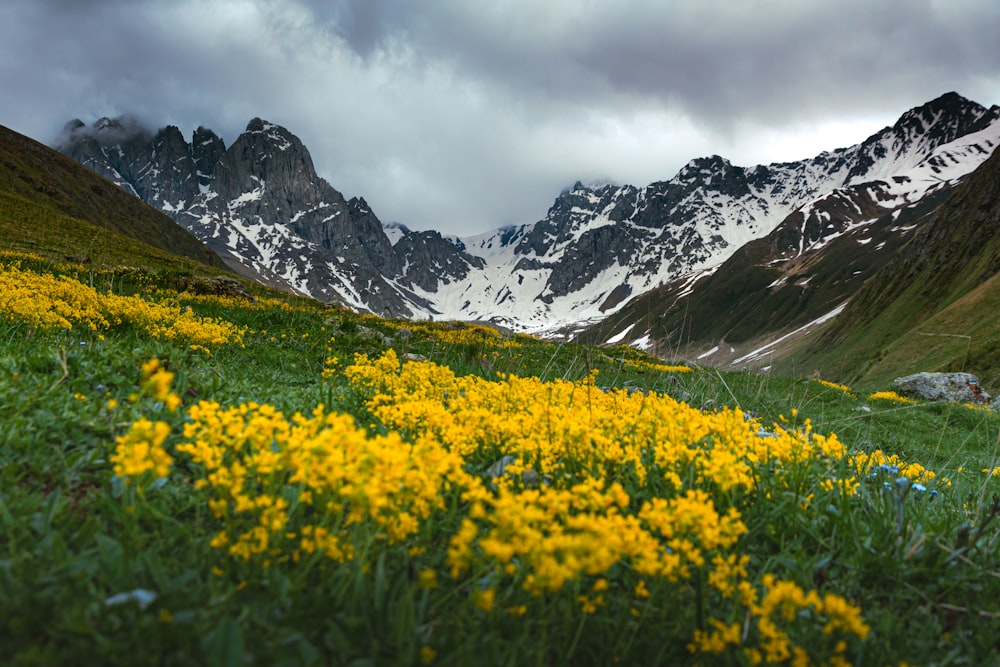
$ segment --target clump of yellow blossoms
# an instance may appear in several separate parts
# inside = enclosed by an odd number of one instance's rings
[[[868,396],[868,400],[882,400],[905,404],[914,404],[917,402],[910,398],[901,396],[893,391],[881,391],[872,393]]]
[[[659,372],[668,372],[687,373],[692,372],[692,368],[685,365],[671,365],[641,360],[633,360],[625,359],[623,362],[624,364],[640,370],[649,370]]]
[[[813,380],[819,384],[829,388],[835,389],[844,393],[852,397],[855,395],[853,389],[847,385],[835,383],[833,382],[816,378]]]
[[[143,380],[141,384],[141,389],[156,400],[164,403],[168,410],[173,411],[181,404],[181,400],[177,394],[172,391],[172,383],[175,375],[163,368],[158,359],[153,359],[142,366]]]
[[[876,450],[870,453],[857,453],[850,456],[848,460],[851,469],[856,470],[858,478],[869,476],[878,469],[891,468],[895,474],[909,479],[914,482],[925,483],[936,478],[936,473],[923,467],[918,463],[908,463],[903,461],[895,454],[886,454],[881,450]]]
[[[372,545],[399,545],[412,554],[427,549],[429,539],[443,548],[445,568],[458,582],[490,572],[494,585],[475,584],[469,601],[483,614],[498,613],[497,585],[512,586],[537,599],[569,592],[585,614],[599,613],[611,582],[633,592],[638,605],[656,591],[664,604],[694,604],[691,591],[704,583],[709,601],[705,629],[692,632],[690,650],[702,653],[740,651],[749,662],[822,659],[802,646],[810,631],[838,642],[825,657],[835,664],[851,640],[863,639],[868,631],[857,608],[838,596],[809,591],[767,574],[755,584],[739,542],[747,530],[740,509],[767,497],[769,490],[793,489],[803,465],[828,476],[843,470],[848,452],[836,438],[812,433],[807,419],[802,430],[760,434],[760,425],[735,408],[705,413],[661,394],[599,389],[592,378],[577,382],[508,376],[493,380],[456,376],[450,369],[428,362],[402,363],[391,350],[376,360],[360,355],[342,372],[369,411],[362,428],[352,417],[317,407],[311,414],[286,416],[272,406],[249,403],[229,408],[206,400],[189,407],[176,453],[190,459],[188,469],[220,526],[211,544],[239,560],[265,567],[319,557],[339,562],[370,558]],[[419,584],[427,590],[440,585],[435,575],[420,573]],[[147,369],[149,391],[156,391],[158,367]],[[141,420],[134,425],[137,442],[150,428]],[[526,613],[521,599],[501,613]],[[837,484],[830,492],[853,493],[853,486]],[[855,463],[859,475],[875,462]]]
[[[125,296],[100,292],[69,277],[37,273],[10,265],[0,267],[0,314],[40,329],[73,329],[76,325],[93,331],[106,331],[118,326],[132,326],[156,338],[184,341],[197,345],[217,347],[224,344],[241,344],[244,330],[230,323],[197,316],[191,309],[154,302],[135,296]]]
[[[125,479],[138,478],[151,471],[158,478],[167,477],[174,458],[163,447],[171,432],[170,425],[163,421],[152,422],[145,418],[141,418],[132,424],[129,431],[116,439],[116,450],[111,459],[116,475]],[[172,389],[174,374],[165,370],[158,359],[152,359],[142,365],[142,378],[140,386],[142,393],[162,403],[171,413],[180,406],[181,400]],[[112,409],[118,404],[109,400],[108,409]]]
[[[488,325],[456,321],[415,321],[385,320],[370,315],[360,318],[368,323],[397,330],[405,328],[415,335],[447,345],[481,345],[488,348],[509,349],[537,339],[527,334],[506,334]]]
[[[163,446],[171,430],[169,425],[163,421],[151,422],[143,417],[130,426],[130,430],[126,434],[117,438],[117,445],[115,453],[111,458],[116,475],[126,479],[138,477],[150,471],[158,478],[167,477],[173,458],[164,450]]]
[[[289,419],[271,406],[249,403],[229,408],[205,400],[190,408],[184,430],[185,441],[176,450],[188,454],[204,473],[195,485],[210,490],[209,507],[226,524],[226,531],[217,536],[216,543],[245,560],[256,555],[279,557],[286,549],[294,559],[317,551],[339,562],[352,558],[352,526],[370,525],[388,543],[398,543],[416,534],[420,521],[444,506],[443,493],[465,478],[460,458],[429,438],[407,444],[396,433],[372,437],[356,425],[350,416],[325,412],[321,405],[308,416],[297,414]],[[302,519],[296,530],[291,530],[289,513],[293,508]],[[285,489],[293,494],[294,509],[286,499]]]

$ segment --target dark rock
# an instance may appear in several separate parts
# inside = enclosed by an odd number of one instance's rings
[[[204,295],[225,296],[245,299],[252,302],[256,302],[255,298],[237,279],[226,276],[216,276],[212,277],[197,277],[186,279],[183,286],[185,290],[193,294]]]

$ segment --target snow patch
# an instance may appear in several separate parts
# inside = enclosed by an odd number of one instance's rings
[[[698,356],[696,359],[699,360],[709,357],[719,351],[719,346],[714,346],[714,347]]]
[[[620,332],[610,338],[606,342],[607,344],[612,345],[620,343],[631,330],[635,325],[637,323],[632,323]]]
[[[785,340],[799,333],[805,332],[812,328],[833,318],[840,314],[846,306],[848,302],[845,302],[828,313],[785,335],[731,362],[734,365],[757,359],[767,353],[772,352],[774,347]]]

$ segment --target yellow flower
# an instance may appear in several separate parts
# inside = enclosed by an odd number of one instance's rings
[[[436,570],[426,569],[420,571],[418,575],[419,582],[419,586],[424,589],[433,589],[437,587],[437,575]]]
[[[916,404],[915,400],[901,396],[895,392],[891,391],[881,391],[870,394],[868,397],[869,400],[885,400],[903,404]]]
[[[170,433],[170,427],[167,423],[160,421],[153,423],[144,418],[140,418],[131,427],[128,433],[117,438],[117,445],[115,453],[111,458],[116,475],[123,478],[137,477],[149,471],[153,472],[157,478],[167,477],[173,458],[163,448],[163,444]]]
[[[117,326],[130,326],[153,337],[174,340],[183,340],[202,345],[240,344],[244,330],[229,323],[198,317],[188,310],[182,311],[179,306],[156,303],[137,296],[122,296],[109,293],[104,294],[67,276],[60,277],[23,270],[15,266],[0,266],[0,315],[44,329],[71,329],[76,325],[95,331],[105,331]]]
[[[824,386],[838,390],[850,396],[854,397],[854,391],[849,386],[828,381],[820,379],[815,379],[814,381]]]
[[[492,610],[495,600],[495,590],[491,588],[475,591],[473,595],[473,601],[476,607],[485,612],[489,612]]]

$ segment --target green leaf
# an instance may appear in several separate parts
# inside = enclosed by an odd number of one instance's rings
[[[208,664],[220,667],[243,667],[246,661],[246,655],[244,637],[240,625],[234,620],[230,618],[225,618],[214,631],[206,637]]]

